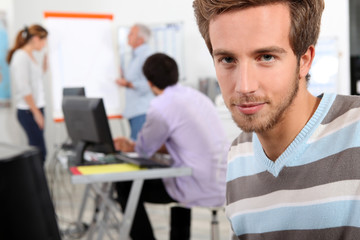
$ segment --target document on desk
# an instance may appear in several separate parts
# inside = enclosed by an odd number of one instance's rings
[[[74,175],[85,175],[98,174],[111,173],[122,172],[137,171],[143,168],[140,168],[142,167],[132,164],[123,163],[121,164],[113,164],[99,165],[83,166],[79,166],[71,167],[70,170]]]

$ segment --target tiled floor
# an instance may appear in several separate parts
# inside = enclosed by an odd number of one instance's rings
[[[67,171],[59,164],[54,164],[49,164],[47,172],[48,179],[54,202],[58,219],[60,230],[64,233],[63,240],[80,239],[88,239],[87,235],[89,231],[80,231],[75,225],[80,208],[82,197],[86,186],[79,184],[75,185],[70,183],[70,176]],[[153,204],[147,204],[146,207],[148,211],[157,240],[168,240],[169,224],[169,205]],[[192,208],[191,240],[210,240],[211,211],[208,208]],[[218,212],[220,240],[225,240],[230,239],[229,234],[230,228],[223,211]],[[94,211],[94,198],[92,197],[87,203],[82,222],[87,224],[91,223]],[[111,220],[109,233],[112,237],[106,236],[102,239],[118,239],[117,230],[117,223]],[[118,218],[121,218],[120,209],[115,213]],[[98,232],[93,233],[97,234]]]

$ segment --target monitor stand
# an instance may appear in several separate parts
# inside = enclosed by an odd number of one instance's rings
[[[76,166],[81,165],[84,163],[84,152],[87,146],[89,145],[88,142],[83,141],[79,141],[76,145],[75,150],[75,156],[73,160],[73,162]]]

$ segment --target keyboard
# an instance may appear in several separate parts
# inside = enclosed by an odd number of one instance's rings
[[[104,156],[99,158],[99,159],[93,161],[85,160],[81,165],[87,166],[92,165],[98,165],[115,164],[126,163],[126,162],[117,158],[116,158],[114,154],[108,154]]]
[[[127,163],[134,164],[141,167],[152,168],[163,168],[170,167],[173,162],[169,154],[154,154],[154,156],[150,158],[144,158],[135,153],[128,153],[118,152],[111,154],[106,154],[87,151],[84,154],[84,158],[80,165],[83,166],[99,165]],[[69,156],[69,161],[72,162],[74,157],[75,156]]]
[[[131,153],[123,153],[119,152],[121,153],[116,153],[115,156],[118,160],[137,165],[141,167],[152,168],[163,168],[170,167],[172,164],[172,159],[168,156],[170,155],[165,156],[164,154],[156,154],[151,158],[144,158],[137,156],[131,156]]]

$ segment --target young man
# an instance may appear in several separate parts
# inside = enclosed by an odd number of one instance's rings
[[[151,30],[146,26],[142,24],[136,24],[132,26],[128,35],[128,43],[131,47],[133,49],[132,58],[124,72],[124,76],[116,81],[119,86],[126,87],[126,102],[125,109],[123,114],[129,121],[131,133],[131,139],[135,140],[137,135],[145,121],[147,111],[151,100],[154,97],[149,87],[146,79],[142,72],[142,67],[145,61],[153,52],[148,43],[147,43],[151,35]]]
[[[227,202],[226,213],[231,223],[235,239],[320,239],[332,240],[339,239],[357,239],[360,234],[360,112],[360,99],[357,97],[326,94],[316,97],[311,95],[307,89],[308,74],[315,54],[315,47],[319,33],[321,17],[324,6],[324,0],[229,0],[225,1],[195,0],[193,5],[199,29],[213,58],[217,76],[225,103],[231,112],[234,120],[243,131],[233,143],[228,155],[227,186]]]
[[[201,93],[193,89],[178,84],[178,69],[175,60],[164,54],[154,54],[147,59],[144,65],[143,70],[151,89],[156,96],[151,103],[144,126],[139,133],[136,142],[122,138],[114,139],[115,146],[118,150],[131,152],[135,151],[144,157],[151,157],[156,151],[169,152],[174,162],[173,167],[186,166],[193,168],[191,176],[153,180],[145,181],[130,234],[133,240],[150,240],[155,239],[143,202],[162,203],[178,202],[187,208],[175,207],[171,208],[171,223],[170,240],[185,240],[190,239],[190,232],[191,212],[189,208],[193,206],[222,206],[225,201],[225,183],[226,153],[229,147],[226,136],[216,109],[211,100]],[[125,208],[131,184],[120,182],[117,186],[120,203]]]

